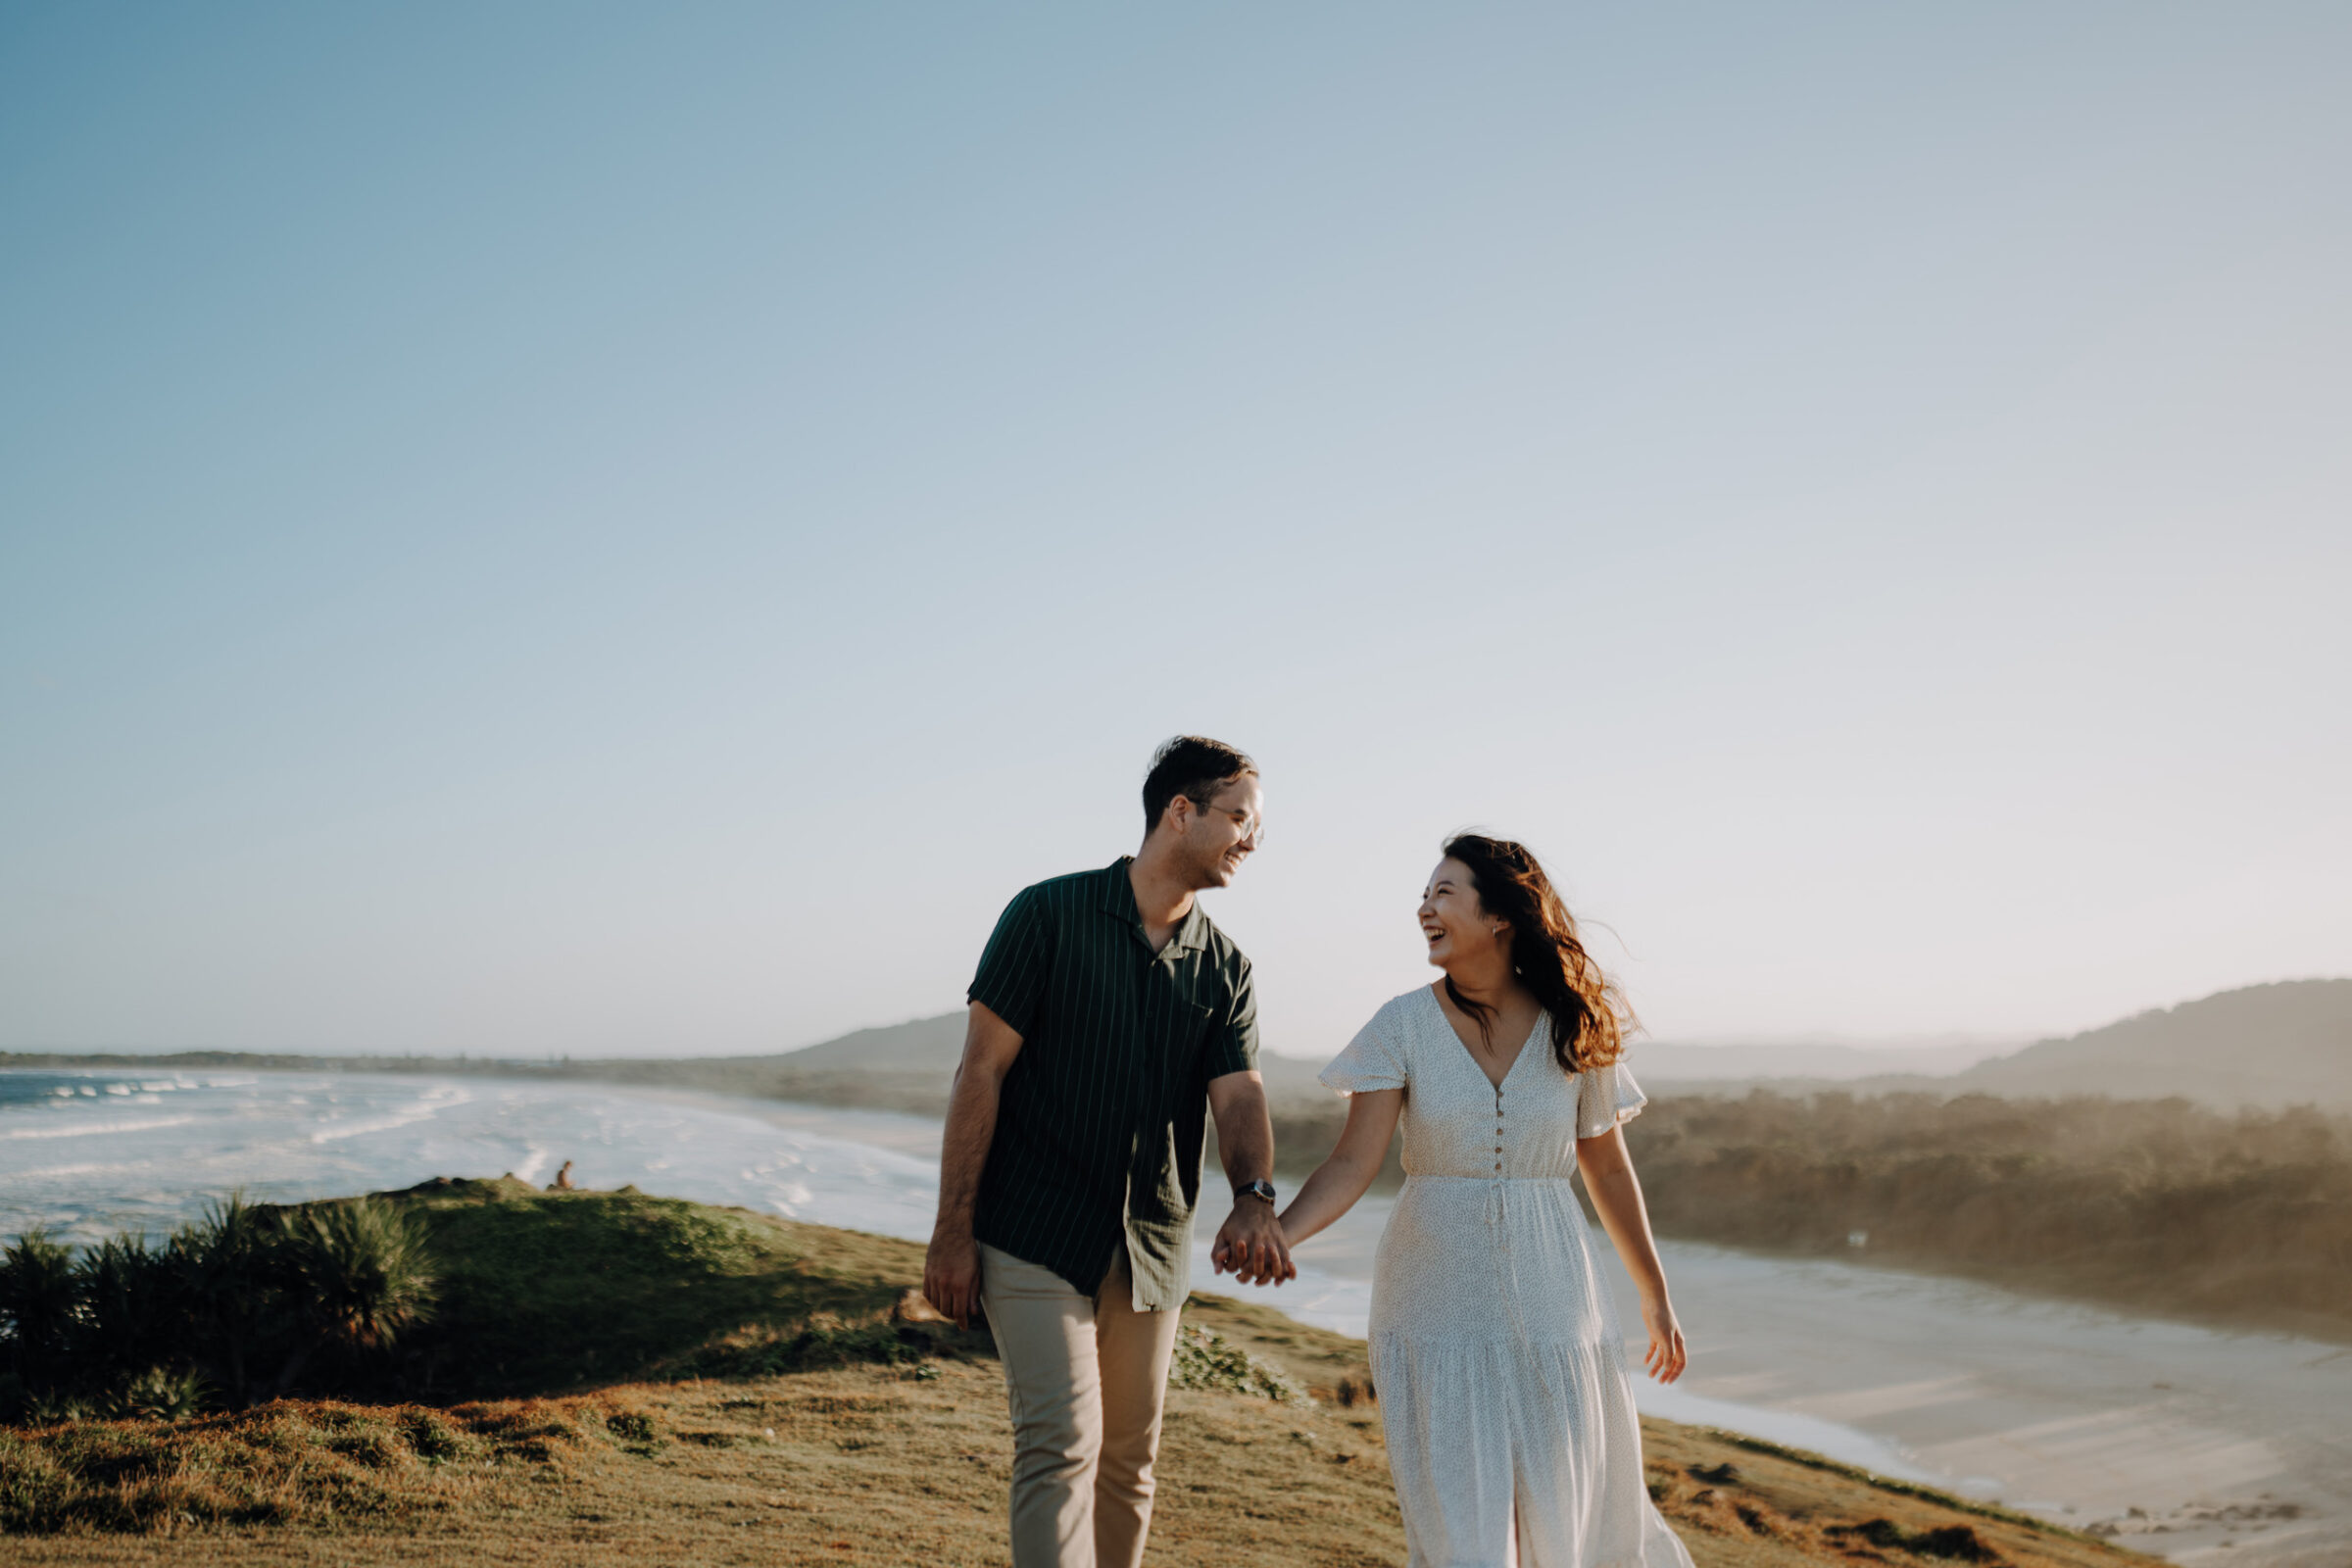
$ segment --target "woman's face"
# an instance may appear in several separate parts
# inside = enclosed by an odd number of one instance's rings
[[[1495,954],[1504,944],[1508,933],[1497,932],[1497,920],[1482,908],[1469,868],[1451,857],[1440,862],[1429,878],[1417,915],[1428,943],[1429,962],[1449,970],[1455,963]]]

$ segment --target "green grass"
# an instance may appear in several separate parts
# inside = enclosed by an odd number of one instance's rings
[[[413,1358],[392,1374],[398,1392],[449,1399],[557,1393],[662,1374],[759,1375],[849,1362],[906,1363],[956,1346],[975,1352],[985,1346],[947,1327],[897,1322],[893,1312],[904,1293],[840,1234],[765,1216],[635,1193],[545,1193],[505,1179],[431,1184],[390,1198],[421,1214],[442,1275],[442,1303],[435,1322],[416,1337]]]

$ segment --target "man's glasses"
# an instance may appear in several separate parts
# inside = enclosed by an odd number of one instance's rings
[[[1266,835],[1266,826],[1263,817],[1245,810],[1222,807],[1189,796],[1202,812],[1219,812],[1230,817],[1242,832],[1244,841],[1254,847],[1263,847]]]

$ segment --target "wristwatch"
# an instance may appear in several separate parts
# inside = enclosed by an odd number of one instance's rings
[[[1237,1185],[1233,1189],[1237,1200],[1245,1196],[1255,1197],[1270,1205],[1276,1203],[1276,1192],[1270,1181],[1259,1179]]]

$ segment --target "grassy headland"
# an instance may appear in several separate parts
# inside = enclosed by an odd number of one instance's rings
[[[982,1563],[1002,1560],[1009,1442],[1000,1380],[986,1338],[928,1320],[911,1302],[921,1250],[907,1243],[633,1194],[541,1194],[515,1182],[462,1182],[386,1196],[425,1224],[442,1288],[438,1314],[403,1357],[343,1365],[301,1396],[176,1421],[74,1419],[0,1431],[0,1522],[13,1563],[397,1563],[409,1568],[549,1561]],[[1401,1539],[1360,1342],[1299,1326],[1262,1306],[1195,1297],[1163,1448],[1153,1561],[1188,1564],[1376,1564],[1401,1561]],[[2148,1560],[2022,1517],[1865,1477],[1844,1467],[1718,1434],[1645,1421],[1649,1486],[1705,1568],[1856,1562],[2117,1568]]]

